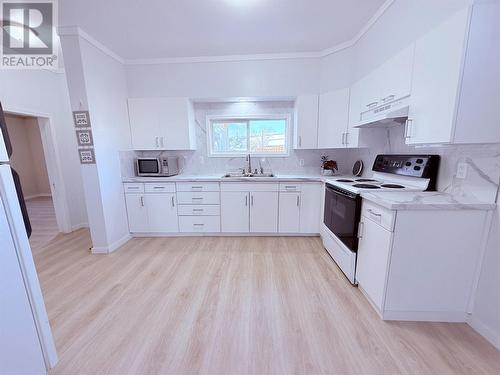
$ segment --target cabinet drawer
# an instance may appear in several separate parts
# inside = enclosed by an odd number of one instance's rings
[[[280,183],[279,186],[279,190],[282,192],[288,192],[286,191],[293,192],[297,192],[301,191],[301,184],[299,183]]]
[[[140,183],[125,183],[124,186],[124,192],[127,193],[143,193],[145,190],[144,184]]]
[[[220,232],[220,216],[179,216],[179,226],[180,232],[209,232],[211,233],[216,232]]]
[[[173,183],[146,183],[145,186],[145,192],[148,193],[174,193],[175,191],[175,184]]]
[[[279,191],[279,183],[270,183],[262,182],[258,183],[234,182],[228,182],[226,183],[221,183],[221,191],[239,191],[246,192],[244,191],[261,192],[275,192]]]
[[[177,192],[177,200],[179,205],[186,204],[195,204],[199,205],[210,204],[220,204],[220,192]]]
[[[389,210],[385,208],[371,202],[363,200],[362,206],[362,210],[361,215],[377,223],[389,231],[393,231],[396,215],[396,211]]]
[[[177,191],[184,192],[201,192],[206,191],[211,192],[215,192],[220,190],[218,182],[204,182],[200,183],[192,182],[178,182],[176,183],[177,187]]]
[[[220,205],[178,205],[178,215],[183,216],[220,216]]]

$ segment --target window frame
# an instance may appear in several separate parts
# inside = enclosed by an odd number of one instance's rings
[[[287,113],[283,113],[279,114],[237,115],[207,115],[206,118],[207,137],[208,157],[222,158],[243,157],[249,154],[256,157],[286,157],[290,156],[290,149],[291,141],[290,143],[291,133],[291,114]],[[249,151],[232,153],[214,153],[212,146],[212,136],[213,130],[212,126],[213,122],[223,121],[227,121],[230,120],[234,120],[235,122],[242,121],[248,122],[252,120],[285,120],[285,153],[258,153]]]

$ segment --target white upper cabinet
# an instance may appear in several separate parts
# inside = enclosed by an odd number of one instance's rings
[[[409,118],[405,134],[407,144],[445,143],[477,143],[500,142],[500,104],[498,100],[500,93],[500,51],[498,44],[500,37],[500,4],[484,3],[472,6],[458,12],[436,28],[417,40],[416,44]]]
[[[328,92],[320,95],[319,100],[319,113],[318,136],[318,148],[339,148],[346,147],[346,139],[348,130],[349,112],[349,88]]]
[[[412,70],[414,53],[414,47],[413,45],[404,49],[366,76],[356,83],[359,87],[359,98],[358,100],[360,113],[364,112],[410,95],[411,89]]]
[[[319,99],[319,95],[304,95],[302,96],[298,96],[295,102],[295,112],[294,135],[294,149],[318,149],[318,133]]]
[[[185,98],[172,98],[132,98],[128,100],[129,114],[132,143],[132,148],[136,150],[191,150],[196,149],[195,128],[195,123],[193,106],[189,99]]]

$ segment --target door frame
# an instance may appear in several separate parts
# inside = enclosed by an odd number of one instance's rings
[[[72,230],[70,219],[66,190],[61,170],[60,156],[56,147],[57,142],[54,129],[52,116],[46,113],[36,112],[4,104],[4,111],[6,115],[15,115],[35,118],[39,127],[43,148],[45,163],[47,169],[53,203],[59,232],[66,233],[70,233]]]

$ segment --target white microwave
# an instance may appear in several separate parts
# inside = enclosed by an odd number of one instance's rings
[[[178,157],[166,157],[152,158],[142,157],[136,159],[136,168],[137,176],[144,177],[161,177],[177,175],[179,172],[179,164]]]

